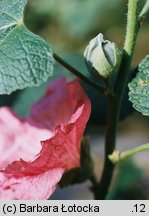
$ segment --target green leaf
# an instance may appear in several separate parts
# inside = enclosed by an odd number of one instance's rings
[[[130,89],[129,96],[129,100],[133,103],[133,107],[144,115],[149,116],[149,55],[143,59],[138,68],[138,72],[137,75],[129,85],[129,91]]]
[[[47,80],[47,79],[52,72],[53,68],[53,61],[52,52],[48,44],[43,39],[29,31],[25,26],[23,22],[23,17],[24,9],[27,3],[27,0],[1,0],[0,3],[0,94],[9,94],[14,91],[18,89],[22,89],[29,86],[36,86]]]

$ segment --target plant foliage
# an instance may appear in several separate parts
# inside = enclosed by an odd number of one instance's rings
[[[129,98],[132,103],[133,103],[133,107],[144,115],[149,116],[149,55],[142,60],[138,68],[138,72],[137,75],[129,85],[130,92],[129,93]]]
[[[48,76],[52,73],[53,65],[52,51],[47,43],[43,39],[38,36],[34,34],[25,27],[23,20],[24,9],[27,3],[27,0],[2,0],[0,4],[0,94],[9,94],[14,91],[18,89],[22,89],[29,86],[33,86],[38,85],[47,80]]]

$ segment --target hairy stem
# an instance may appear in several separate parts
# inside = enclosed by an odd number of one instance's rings
[[[131,63],[133,54],[138,31],[138,0],[129,0],[128,7],[127,28],[122,60],[120,68],[119,73],[118,79],[115,86],[115,94],[113,97],[112,95],[108,97],[108,111],[106,136],[105,145],[105,156],[103,172],[101,178],[99,185],[95,187],[95,199],[105,199],[109,189],[110,184],[112,179],[114,168],[114,164],[109,160],[108,155],[112,154],[115,148],[116,144],[117,127],[119,119],[121,105],[124,91],[130,70]]]
[[[99,92],[104,94],[106,90],[106,88],[100,85],[87,77],[82,74],[84,73],[82,73],[69,64],[56,54],[54,52],[53,56],[58,63],[60,64],[76,76],[80,78],[80,79],[94,88],[99,91]]]

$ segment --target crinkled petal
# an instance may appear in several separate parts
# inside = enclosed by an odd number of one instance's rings
[[[48,199],[50,195],[54,192],[55,189],[57,184],[60,180],[64,171],[64,169],[60,168],[55,168],[57,169],[52,169],[46,172],[44,172],[38,175],[28,176],[20,178],[16,178],[12,176],[3,174],[0,174],[0,200],[15,199],[33,200],[37,200]]]
[[[7,141],[7,146],[4,141],[3,146],[8,148],[3,150],[3,153],[8,151],[12,148],[8,161],[6,156],[4,161],[1,165],[3,175],[16,179],[16,188],[19,182],[19,188],[24,188],[25,178],[28,182],[28,179],[33,180],[33,175],[36,179],[54,169],[61,169],[65,171],[71,169],[80,165],[80,141],[90,114],[91,105],[89,100],[77,80],[72,81],[68,85],[64,77],[50,85],[45,96],[33,106],[32,111],[30,116],[22,120],[17,117],[10,110],[3,108],[13,122],[17,122],[17,126],[9,128],[8,132],[10,138],[13,133],[13,142],[9,137]],[[4,118],[1,124],[1,112],[0,115],[0,128],[4,125],[8,125],[8,122],[6,123]],[[23,155],[25,151],[28,155],[27,159]],[[13,156],[16,149],[19,149],[18,153]],[[33,150],[30,155],[30,148],[33,148]],[[28,130],[23,130],[25,126]],[[27,137],[23,141],[23,137]],[[17,145],[15,144],[17,139]],[[37,197],[35,198],[39,199],[41,198]],[[39,144],[41,140],[41,145]],[[15,151],[13,149],[15,146]]]
[[[36,154],[38,154],[41,149],[40,140],[48,139],[48,138],[52,136],[53,134],[50,130],[42,128],[35,127],[30,124],[25,120],[19,118],[13,111],[8,108],[4,107],[3,107],[1,108],[0,109],[0,169],[1,169],[5,167],[10,163],[21,158],[28,161],[33,159],[34,158]]]

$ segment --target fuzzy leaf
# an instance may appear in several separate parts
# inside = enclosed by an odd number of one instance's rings
[[[25,26],[23,20],[23,15],[24,9],[27,3],[27,0],[1,0],[0,5],[0,94],[9,94],[14,91],[18,89],[22,89],[29,86],[34,86],[38,85],[47,80],[48,76],[51,74],[53,67],[53,61],[52,52],[49,46],[43,39],[29,31]]]
[[[138,72],[137,75],[129,85],[129,91],[130,89],[129,96],[129,100],[133,103],[133,107],[138,111],[142,113],[144,115],[149,116],[149,55],[143,59],[138,68]]]

